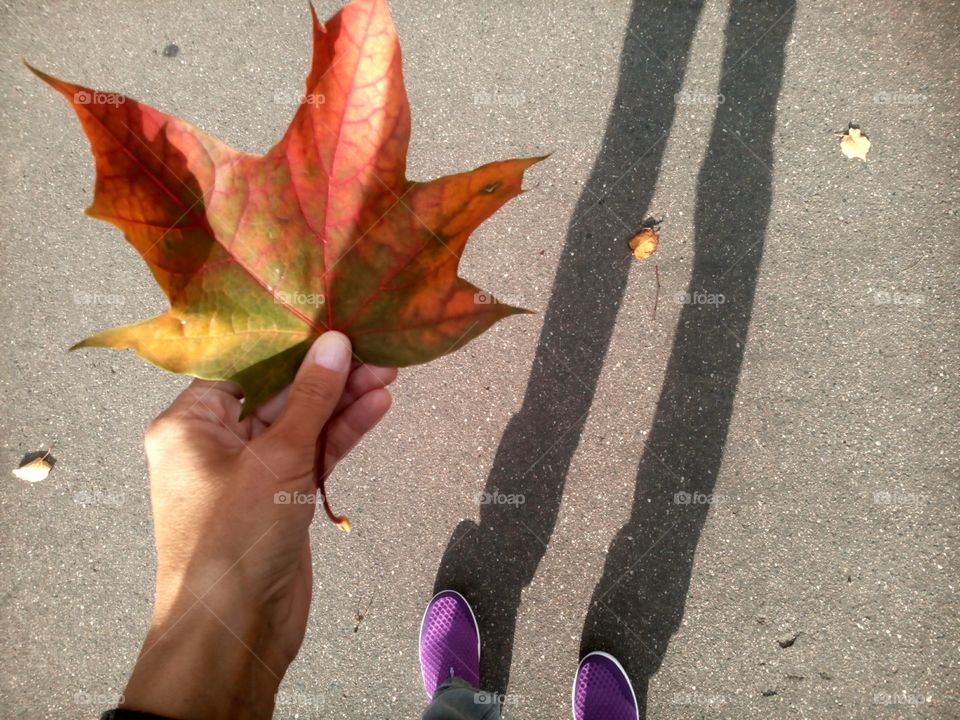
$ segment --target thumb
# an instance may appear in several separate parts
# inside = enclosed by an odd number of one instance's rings
[[[340,332],[328,331],[319,337],[308,352],[290,388],[290,394],[284,410],[278,420],[271,426],[270,433],[277,442],[290,449],[313,449],[323,427],[329,419],[342,395],[351,365],[352,351],[349,339]]]

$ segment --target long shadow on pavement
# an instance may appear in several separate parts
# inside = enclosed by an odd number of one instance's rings
[[[436,590],[451,588],[462,592],[474,606],[483,639],[481,682],[486,691],[507,692],[516,619],[522,591],[532,579],[554,529],[567,471],[580,439],[625,289],[631,260],[625,242],[630,234],[624,224],[638,230],[652,197],[689,50],[702,3],[635,0],[622,52],[618,91],[598,158],[580,197],[568,231],[522,408],[507,425],[485,486],[490,495],[523,495],[524,505],[481,504],[479,524],[465,520],[454,531],[442,559],[435,585]]]
[[[594,592],[582,636],[581,652],[602,649],[617,655],[634,681],[644,718],[648,685],[682,619],[696,546],[710,506],[717,500],[735,502],[737,498],[714,495],[744,356],[772,197],[773,140],[777,106],[784,66],[784,53],[796,4],[787,0],[733,0],[727,27],[720,92],[723,101],[717,109],[706,156],[698,180],[693,267],[655,415],[639,464],[631,517],[611,543],[602,577]],[[721,628],[701,631],[704,636],[721,632]]]
[[[727,32],[720,103],[698,187],[695,254],[688,294],[692,300],[682,310],[653,426],[640,461],[632,514],[612,544],[584,626],[582,652],[603,648],[619,657],[635,683],[644,716],[647,685],[682,617],[694,552],[709,505],[698,501],[711,494],[720,466],[744,352],[771,199],[772,140],[787,39],[795,6],[785,0],[733,0]],[[484,642],[480,684],[489,691],[507,693],[516,621],[522,590],[530,583],[553,533],[567,472],[580,439],[626,287],[631,260],[625,250],[625,239],[642,224],[652,197],[702,3],[635,0],[623,46],[618,90],[598,158],[581,195],[565,243],[522,408],[507,426],[486,484],[490,496],[523,495],[525,504],[481,503],[479,524],[466,520],[455,529],[441,561],[434,590],[453,588],[465,593],[475,608]],[[676,493],[689,493],[691,503],[677,502]],[[723,294],[723,304],[700,302]]]

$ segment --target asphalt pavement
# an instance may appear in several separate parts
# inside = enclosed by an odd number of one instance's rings
[[[528,173],[527,189],[476,232],[460,267],[465,278],[538,314],[512,317],[455,354],[400,373],[392,412],[330,478],[331,492],[356,529],[346,536],[324,521],[315,523],[315,599],[306,640],[278,695],[277,718],[417,718],[425,703],[416,655],[420,614],[435,588],[456,587],[474,600],[484,635],[483,682],[503,699],[505,719],[569,718],[570,687],[581,651],[604,648],[624,660],[649,718],[960,718],[958,684],[958,230],[958,4],[952,0],[850,2],[718,1],[397,0],[391,3],[402,43],[413,122],[409,177],[423,180],[504,158],[553,153]],[[116,701],[139,649],[151,609],[154,560],[142,432],[187,382],[118,351],[65,352],[73,343],[100,330],[162,311],[165,301],[136,254],[112,226],[83,217],[93,186],[93,162],[72,110],[25,69],[21,59],[64,79],[131,96],[190,121],[238,149],[261,153],[283,135],[310,60],[307,2],[5,2],[0,3],[0,135],[4,147],[0,201],[0,397],[0,517],[0,715],[89,719]],[[47,480],[30,485],[8,474],[27,454],[51,447],[57,463]],[[659,251],[643,263],[632,259],[626,242],[650,215],[661,221]],[[873,143],[865,163],[841,155],[838,134],[857,123]],[[317,0],[318,15],[330,16],[339,3]]]

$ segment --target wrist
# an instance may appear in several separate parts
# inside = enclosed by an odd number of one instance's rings
[[[146,639],[124,694],[124,707],[183,720],[194,718],[269,718],[272,714],[275,694],[287,666],[271,653],[267,643],[272,631],[261,617],[217,602],[216,594],[198,597],[186,591],[178,600],[169,602],[159,597]]]

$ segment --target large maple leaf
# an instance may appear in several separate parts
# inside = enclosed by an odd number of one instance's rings
[[[523,171],[542,158],[508,160],[421,184],[405,178],[410,117],[401,68],[401,52],[386,0],[355,0],[322,25],[313,10],[313,58],[304,96],[284,137],[263,156],[239,152],[185,122],[121,95],[97,92],[32,70],[70,101],[91,144],[96,164],[96,187],[89,215],[115,224],[143,257],[170,302],[170,310],[147,321],[103,331],[73,346],[128,348],[161,368],[202,378],[234,381],[243,388],[245,415],[289,384],[313,339],[330,328],[348,334],[359,360],[383,366],[404,366],[425,362],[463,346],[500,319],[523,310],[498,302],[458,276],[459,261],[469,235],[506,201],[520,194]]]

